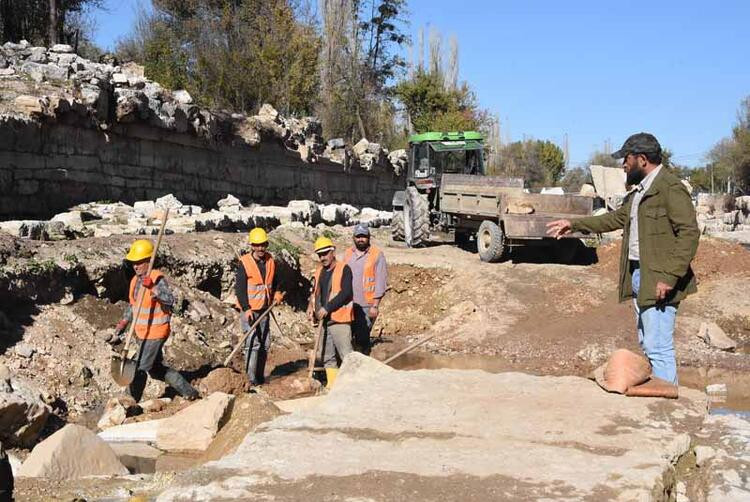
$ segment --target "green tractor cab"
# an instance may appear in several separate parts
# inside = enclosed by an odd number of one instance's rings
[[[393,199],[394,221],[392,225],[392,235],[395,240],[406,241],[410,247],[422,245],[428,239],[429,227],[440,226],[439,217],[440,204],[439,191],[443,174],[458,174],[474,176],[485,176],[482,134],[473,130],[463,132],[429,132],[413,135],[409,139],[408,159],[409,159],[406,184],[406,190],[396,192]],[[408,222],[404,221],[404,206],[411,203],[412,214],[416,211],[420,215]]]

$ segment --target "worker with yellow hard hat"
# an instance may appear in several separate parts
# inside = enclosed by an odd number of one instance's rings
[[[130,323],[135,322],[134,332],[141,345],[136,374],[129,388],[130,395],[138,402],[141,398],[146,384],[147,376],[165,382],[170,385],[188,400],[196,399],[199,394],[179,372],[164,365],[163,360],[163,347],[170,334],[171,315],[175,301],[171,290],[163,273],[154,269],[147,275],[150,260],[154,252],[154,247],[150,240],[140,239],[133,242],[125,259],[131,263],[135,273],[131,280],[129,290],[129,304],[122,319],[116,326],[115,335],[109,342],[115,344],[121,341],[123,334]],[[147,288],[142,300],[138,318],[133,318],[141,288]]]
[[[352,350],[351,333],[351,325],[353,318],[353,306],[352,273],[350,267],[345,263],[336,259],[334,243],[328,238],[323,236],[315,240],[314,249],[320,261],[315,274],[314,289],[307,309],[308,317],[312,320],[316,319],[323,324],[323,337],[320,344],[320,350],[317,355],[322,361],[326,371],[327,385],[330,389],[337,376],[339,364]]]
[[[283,295],[278,289],[278,278],[274,259],[268,251],[268,236],[264,228],[256,227],[250,231],[248,237],[251,247],[251,252],[241,256],[239,265],[236,272],[235,292],[237,299],[237,305],[242,312],[240,321],[244,332],[248,332],[252,323],[272,304],[277,304],[282,301]],[[251,385],[258,385],[264,383],[265,365],[270,344],[270,330],[269,317],[265,316],[258,324],[251,335],[246,338],[245,347],[245,370]]]

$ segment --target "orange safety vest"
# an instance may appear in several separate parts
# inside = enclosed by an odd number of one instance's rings
[[[343,270],[347,263],[341,261],[337,261],[331,279],[331,289],[329,297],[329,301],[333,299],[341,290],[342,282]],[[353,320],[353,304],[351,301],[330,314],[331,320],[337,323],[351,323]],[[318,265],[315,275],[315,285],[314,298],[317,299],[319,292],[319,280],[322,270],[322,265]]]
[[[244,268],[247,278],[247,292],[248,302],[251,310],[256,311],[262,310],[265,306],[270,305],[271,301],[272,293],[271,289],[275,272],[275,262],[270,254],[266,260],[265,283],[262,277],[258,266],[253,257],[249,253],[242,256],[240,261]],[[237,306],[241,308],[238,301]]]
[[[375,298],[376,272],[376,264],[381,252],[376,246],[370,246],[363,270],[363,291],[365,299],[369,305],[373,305]],[[345,255],[345,262],[348,264],[351,260],[356,248],[352,247],[346,250]]]
[[[136,310],[136,302],[135,289],[138,276],[134,276],[131,280],[129,291],[129,300],[135,325],[135,332],[137,337],[142,340],[151,339],[160,339],[167,338],[170,333],[170,313],[164,311],[158,301],[148,289],[143,296],[139,316],[135,318]],[[150,276],[155,285],[163,275],[160,271],[152,270]]]

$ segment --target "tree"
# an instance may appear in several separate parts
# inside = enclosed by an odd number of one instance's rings
[[[526,185],[531,188],[549,187],[557,184],[564,169],[564,155],[562,149],[550,141],[534,140],[516,141],[502,147],[497,155],[497,164],[489,167],[494,174],[512,177],[523,177]]]
[[[619,160],[612,158],[611,154],[603,152],[597,150],[592,153],[587,164],[592,165],[596,165],[608,167],[621,167],[622,163]]]
[[[710,177],[712,190],[717,190],[747,193],[750,189],[750,95],[740,103],[735,125],[732,130],[732,135],[719,141],[707,155],[707,164],[706,168]]]
[[[3,41],[18,42],[23,39],[28,40],[31,44],[51,46],[57,43],[69,43],[77,48],[84,35],[81,30],[81,25],[77,23],[79,16],[94,8],[100,8],[104,4],[103,0],[0,0],[0,29]]]
[[[578,167],[571,169],[566,169],[560,183],[565,192],[570,193],[575,193],[579,192],[583,184],[588,183],[592,183],[591,175],[587,168]]]
[[[318,72],[319,38],[311,21],[296,9],[301,7],[290,0],[153,0],[153,13],[141,12],[130,36],[118,42],[118,51],[125,60],[132,58],[144,64],[146,75],[169,88],[186,88],[205,106],[230,109],[252,113],[267,101],[285,114],[312,114],[318,91]]]
[[[391,102],[392,82],[406,67],[400,49],[408,40],[403,31],[406,0],[322,0],[321,7],[323,26],[321,61],[321,87],[319,111],[326,135],[343,137],[355,141],[361,137],[378,140],[390,146],[395,138],[395,110]]]

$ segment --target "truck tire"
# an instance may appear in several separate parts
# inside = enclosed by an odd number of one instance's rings
[[[404,218],[404,235],[405,241],[408,247],[420,247],[425,245],[429,239],[430,217],[429,208],[427,199],[420,194],[415,187],[407,187],[403,214]]]
[[[402,242],[405,240],[404,233],[404,214],[403,210],[401,211],[394,211],[393,216],[391,222],[391,230],[392,240]]]
[[[501,228],[496,223],[486,220],[481,223],[478,231],[476,240],[478,253],[482,261],[491,263],[501,261],[505,256],[507,249],[505,242],[505,237]]]

